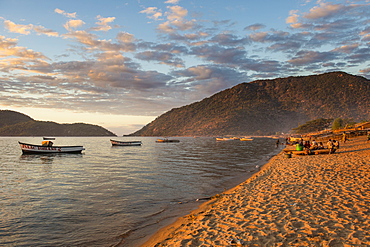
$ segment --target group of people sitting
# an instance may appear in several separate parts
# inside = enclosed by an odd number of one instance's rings
[[[338,148],[339,150],[339,141],[329,139],[327,143],[327,147],[329,150],[329,154],[334,153]]]
[[[322,142],[318,142],[314,140],[312,142],[308,141],[305,141],[301,140],[298,144],[303,146],[305,149],[306,150],[314,150],[325,149],[325,148]],[[327,143],[326,144],[328,150],[329,148],[329,153],[335,153],[336,150],[339,149],[340,143],[339,145],[339,141],[329,139]]]

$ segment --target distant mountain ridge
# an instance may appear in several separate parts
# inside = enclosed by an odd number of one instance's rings
[[[18,112],[7,110],[0,110],[0,136],[116,136],[115,134],[104,128],[96,125],[81,123],[65,124],[61,124],[53,122],[45,121],[38,121],[24,114]]]
[[[318,75],[281,78],[269,80],[258,80],[253,82],[240,84],[195,103],[168,111],[141,129],[131,134],[138,136],[209,136],[232,135],[269,135],[278,132],[286,132],[307,121],[320,118],[351,118],[358,121],[370,119],[370,81],[363,77],[351,75],[344,72],[332,72]]]

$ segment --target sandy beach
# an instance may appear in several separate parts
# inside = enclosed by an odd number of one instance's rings
[[[370,246],[370,143],[366,143],[366,136],[350,139],[345,144],[341,143],[340,149],[334,154],[310,155],[294,155],[288,159],[281,153],[272,158],[261,170],[246,181],[234,188],[216,196],[188,215],[180,218],[174,223],[160,230],[146,242],[142,246],[148,247],[153,246],[334,246]]]

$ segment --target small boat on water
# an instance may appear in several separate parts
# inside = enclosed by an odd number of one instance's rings
[[[55,140],[55,137],[43,137],[43,140]]]
[[[110,141],[113,147],[114,146],[141,146],[142,144],[142,142],[140,141],[123,141],[113,140],[111,139]]]
[[[18,142],[21,148],[23,154],[42,154],[49,153],[81,153],[81,152],[86,149],[82,146],[65,146],[39,145],[31,144],[20,142]]]
[[[172,139],[157,139],[156,142],[159,143],[165,143],[176,142],[180,142],[180,140]]]

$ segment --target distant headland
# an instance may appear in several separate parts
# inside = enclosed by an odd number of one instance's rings
[[[0,136],[115,136],[117,135],[108,130],[100,126],[96,125],[82,123],[62,124],[57,123],[49,121],[38,121],[24,114],[15,111],[5,110],[0,110]]]

